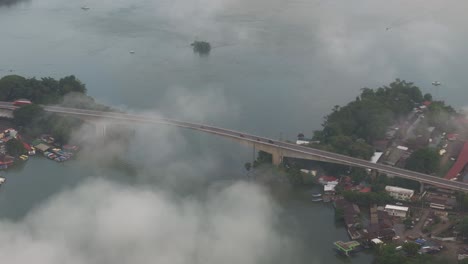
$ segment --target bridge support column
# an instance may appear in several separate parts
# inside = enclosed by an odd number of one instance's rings
[[[279,166],[282,162],[282,157],[279,152],[280,151],[276,151],[270,154],[272,154],[272,161],[273,165]]]
[[[423,193],[425,189],[425,187],[424,183],[420,182],[420,193]]]

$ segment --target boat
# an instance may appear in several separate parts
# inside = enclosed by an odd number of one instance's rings
[[[4,183],[6,180],[4,177],[0,177],[0,185]]]
[[[91,9],[89,7],[85,6],[81,7],[82,10],[86,10],[84,11]]]
[[[130,50],[129,52],[130,54],[134,54],[136,52],[134,50]]]
[[[316,198],[311,200],[314,202],[319,202],[323,200],[322,198]]]
[[[312,193],[312,197],[320,197],[323,195],[320,193]]]

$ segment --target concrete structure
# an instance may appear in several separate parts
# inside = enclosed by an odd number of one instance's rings
[[[409,209],[408,207],[392,205],[386,205],[384,210],[390,215],[399,217],[406,218],[409,211]]]
[[[299,138],[296,142],[297,145],[306,145],[310,144],[310,141],[306,140],[299,140]]]
[[[356,241],[342,242],[344,241],[338,241],[334,243],[334,244],[337,250],[347,256],[348,256],[357,249],[360,245],[360,243]]]
[[[371,158],[370,162],[375,163],[377,163],[383,154],[383,152],[374,152],[373,156]]]
[[[409,189],[402,188],[393,186],[386,186],[385,189],[388,194],[392,197],[397,200],[405,201],[409,201],[412,197],[414,195],[414,191]]]
[[[375,164],[368,161],[339,154],[285,142],[228,129],[207,125],[187,122],[164,118],[157,118],[150,116],[111,112],[97,111],[54,106],[42,106],[46,112],[78,117],[86,119],[102,119],[115,120],[123,122],[168,125],[185,128],[229,138],[258,150],[264,151],[272,155],[273,164],[278,165],[282,162],[283,157],[295,158],[311,160],[334,163],[343,165],[375,170],[391,176],[395,176],[410,179],[440,187],[459,191],[468,192],[468,183],[456,182],[425,174],[394,167],[382,164]],[[0,109],[6,109],[13,110],[17,108],[10,102],[0,102]]]

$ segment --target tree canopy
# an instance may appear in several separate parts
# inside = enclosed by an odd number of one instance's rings
[[[26,98],[37,104],[46,104],[59,103],[63,96],[71,92],[86,94],[86,88],[84,84],[73,75],[57,80],[49,77],[40,79],[32,78],[26,78],[16,75],[9,75],[0,79],[0,101],[11,101],[22,98]]]
[[[22,98],[31,100],[33,104],[23,106],[14,110],[13,115],[15,124],[23,127],[23,132],[31,136],[35,136],[45,133],[52,134],[59,143],[66,143],[70,138],[73,131],[78,129],[82,121],[74,117],[66,117],[53,114],[45,114],[43,108],[37,104],[53,104],[62,103],[69,107],[107,111],[111,108],[96,103],[92,97],[86,95],[86,88],[84,84],[73,75],[62,78],[58,80],[48,77],[39,80],[35,78],[26,78],[16,75],[9,75],[0,79],[0,101],[11,101]]]
[[[404,243],[402,247],[403,247],[403,249],[409,256],[413,256],[417,254],[420,248],[420,245],[414,242],[406,242],[408,243]]]
[[[203,41],[195,41],[190,45],[193,47],[193,51],[200,54],[201,55],[205,55],[209,54],[211,50],[211,46],[210,43]]]
[[[459,231],[462,236],[467,237],[468,235],[468,217],[464,217],[457,226],[457,231]]]
[[[376,89],[362,88],[360,96],[353,101],[342,107],[337,105],[333,108],[332,113],[326,116],[323,125],[323,129],[314,133],[314,140],[320,141],[321,145],[314,144],[314,147],[364,159],[370,159],[373,153],[373,149],[371,145],[374,140],[384,138],[387,129],[396,119],[409,113],[414,108],[415,104],[420,104],[424,98],[419,88],[412,83],[397,79],[390,84]]]
[[[18,140],[14,138],[13,138],[6,142],[6,148],[8,153],[13,156],[18,156],[24,154],[26,151],[23,144]]]
[[[14,122],[18,125],[23,126],[31,123],[36,119],[42,116],[44,112],[43,108],[38,105],[34,104],[29,104],[31,105],[26,105],[16,109],[13,112]]]
[[[423,148],[417,150],[411,154],[406,163],[406,167],[407,169],[423,173],[430,174],[434,172],[438,169],[439,164],[440,156],[437,151],[431,148]]]

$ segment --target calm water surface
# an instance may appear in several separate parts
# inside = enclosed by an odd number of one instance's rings
[[[398,77],[416,82],[424,91],[435,93],[458,108],[465,106],[467,81],[465,74],[468,55],[464,45],[468,31],[463,11],[468,5],[462,1],[414,1],[401,9],[403,1],[340,1],[228,0],[122,1],[76,2],[53,0],[30,0],[7,6],[0,6],[0,55],[0,75],[17,74],[32,77],[75,75],[87,85],[90,94],[101,102],[135,111],[154,111],[165,115],[190,121],[199,121],[274,137],[293,138],[300,131],[309,134],[320,127],[321,119],[335,104],[342,104],[355,97],[361,87],[374,87],[386,84]],[[8,182],[0,192],[0,217],[18,220],[32,208],[65,188],[72,188],[86,178],[101,175],[131,184],[140,184],[138,180],[118,170],[98,168],[80,160],[60,164],[33,157],[23,168],[7,172]],[[333,210],[327,205],[311,203],[308,198],[299,194],[290,196],[280,203],[284,210],[281,219],[285,231],[299,240],[304,246],[300,250],[298,263],[370,263],[371,257],[363,254],[350,260],[337,258],[331,248],[331,241],[348,239],[345,229],[333,223]],[[173,150],[169,160],[192,160],[194,156],[215,155],[217,163],[222,165],[224,178],[243,178],[242,163],[252,157],[252,151],[223,140],[183,131],[184,145]],[[195,39],[210,41],[214,48],[208,57],[194,55],[189,45]],[[156,164],[162,173],[170,171],[166,161]],[[219,170],[200,170],[193,173],[212,174],[219,178]],[[435,79],[443,83],[438,92],[429,85]],[[85,5],[91,7],[87,12],[80,9]],[[164,147],[155,143],[155,149]]]

